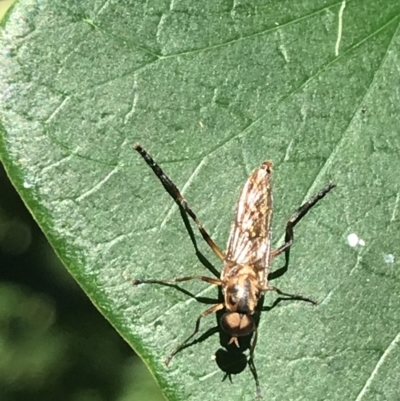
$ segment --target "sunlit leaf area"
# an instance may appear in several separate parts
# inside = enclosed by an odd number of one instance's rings
[[[301,1],[243,0],[168,1],[158,0],[19,0],[3,17],[0,34],[0,217],[0,401],[35,400],[97,401],[163,400],[173,401],[255,400],[255,379],[247,360],[252,337],[240,339],[239,348],[227,342],[216,313],[203,318],[199,332],[166,366],[163,361],[194,330],[197,317],[220,298],[217,287],[197,279],[174,285],[131,284],[136,279],[158,279],[198,275],[210,276],[224,265],[204,241],[194,222],[180,210],[132,145],[140,142],[171,178],[221,250],[225,251],[240,189],[251,172],[267,160],[271,160],[273,201],[272,249],[284,243],[286,221],[299,206],[331,181],[337,186],[296,225],[288,269],[276,275],[285,262],[283,255],[272,260],[271,284],[285,292],[313,298],[317,305],[299,301],[276,302],[278,295],[268,291],[257,319],[258,342],[253,356],[264,400],[400,401],[400,123],[400,3],[396,0]]]

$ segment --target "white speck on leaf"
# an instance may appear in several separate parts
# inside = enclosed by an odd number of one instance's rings
[[[384,261],[389,264],[393,264],[395,260],[395,256],[392,254],[384,254]]]
[[[363,246],[365,246],[365,242],[363,239],[359,238],[357,234],[353,233],[352,233],[347,236],[347,239],[349,246],[354,247],[358,245]]]
[[[33,184],[26,181],[23,182],[23,187],[27,189],[29,189],[33,187],[34,186]]]
[[[350,233],[347,237],[348,244],[352,247],[355,247],[358,243],[359,238],[358,238],[357,234],[353,233],[351,235]]]

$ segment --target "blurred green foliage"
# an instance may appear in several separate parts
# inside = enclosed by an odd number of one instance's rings
[[[86,401],[127,400],[142,399],[145,395],[148,400],[163,400],[161,393],[145,366],[90,302],[56,257],[46,240],[8,180],[2,167],[0,173],[0,379],[0,401],[7,401],[46,401],[61,400]]]

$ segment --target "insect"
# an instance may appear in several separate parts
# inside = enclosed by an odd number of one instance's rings
[[[222,287],[223,302],[215,304],[199,315],[196,322],[194,331],[169,355],[165,362],[167,365],[176,354],[199,332],[201,319],[215,312],[224,310],[220,323],[223,330],[231,337],[229,343],[234,343],[239,347],[238,338],[254,333],[248,363],[256,382],[257,392],[259,394],[259,382],[253,359],[254,350],[257,340],[257,333],[254,316],[258,303],[263,294],[268,291],[274,291],[281,295],[314,303],[311,299],[298,295],[288,294],[271,285],[268,280],[272,259],[283,253],[289,251],[294,239],[293,229],[309,210],[333,188],[336,184],[330,183],[297,209],[287,223],[284,244],[273,251],[271,246],[273,201],[271,177],[272,169],[272,162],[266,161],[252,172],[244,185],[238,202],[227,245],[227,251],[223,253],[207,232],[176,186],[146,151],[139,144],[135,144],[134,148],[151,168],[167,191],[178,205],[193,219],[204,239],[224,265],[220,278],[213,278],[200,275],[158,280],[156,279],[134,280],[132,284],[155,283],[161,284],[182,282],[196,279]]]

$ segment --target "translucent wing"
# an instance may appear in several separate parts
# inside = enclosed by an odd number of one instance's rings
[[[243,188],[237,205],[235,217],[232,226],[225,256],[225,262],[233,262],[237,265],[250,265],[259,270],[265,269],[270,264],[271,242],[272,196],[271,180],[272,164],[270,161],[265,161],[260,167],[253,171],[247,180]]]

